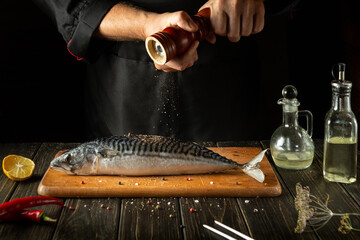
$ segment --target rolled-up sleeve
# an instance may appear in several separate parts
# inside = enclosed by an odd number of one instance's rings
[[[93,34],[106,14],[113,6],[119,2],[119,0],[33,0],[53,21],[56,25],[58,30],[66,42],[69,52],[79,60],[90,58],[95,53],[92,51],[97,51],[98,47],[92,47],[92,38]]]

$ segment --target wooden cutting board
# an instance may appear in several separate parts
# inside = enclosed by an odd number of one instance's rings
[[[261,169],[265,175],[265,180],[262,184],[249,176],[243,173],[241,169],[227,171],[222,173],[197,175],[163,176],[133,177],[119,176],[79,176],[69,175],[53,170],[49,168],[40,183],[38,189],[38,193],[45,196],[64,197],[193,197],[197,196],[220,197],[249,197],[264,196],[269,197],[281,195],[281,187],[267,158],[266,155],[260,164]],[[208,148],[228,158],[240,163],[244,163],[249,161],[259,153],[262,152],[260,148],[247,147],[243,148],[239,147],[225,147],[221,148]]]

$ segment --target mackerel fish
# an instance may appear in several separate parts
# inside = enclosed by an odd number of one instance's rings
[[[107,138],[103,138],[81,144],[57,157],[50,163],[50,167],[55,170],[75,175],[114,175],[137,176],[168,175],[195,174],[215,173],[233,169],[241,169],[246,174],[254,178],[260,182],[264,182],[264,174],[258,167],[259,162],[262,160],[266,150],[247,163],[241,164],[226,158],[206,148],[190,142],[182,142],[173,138],[151,135],[129,135],[125,136],[115,136]]]

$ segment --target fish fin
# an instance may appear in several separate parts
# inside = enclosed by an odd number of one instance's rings
[[[264,181],[265,177],[262,171],[258,168],[253,168],[255,169],[243,169],[243,172],[248,175],[256,179],[257,181],[262,182]]]
[[[264,150],[256,156],[250,161],[242,166],[242,169],[244,173],[256,179],[257,181],[262,182],[264,181],[265,177],[263,173],[259,168],[259,164],[262,160],[267,150],[269,150],[270,149],[266,149]]]

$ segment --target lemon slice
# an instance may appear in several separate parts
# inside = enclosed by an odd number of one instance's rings
[[[15,155],[8,155],[3,159],[2,166],[4,172],[6,176],[10,178],[12,180],[18,181],[22,181],[27,179],[31,177],[34,171],[35,167],[35,163],[30,159],[21,156]]]

